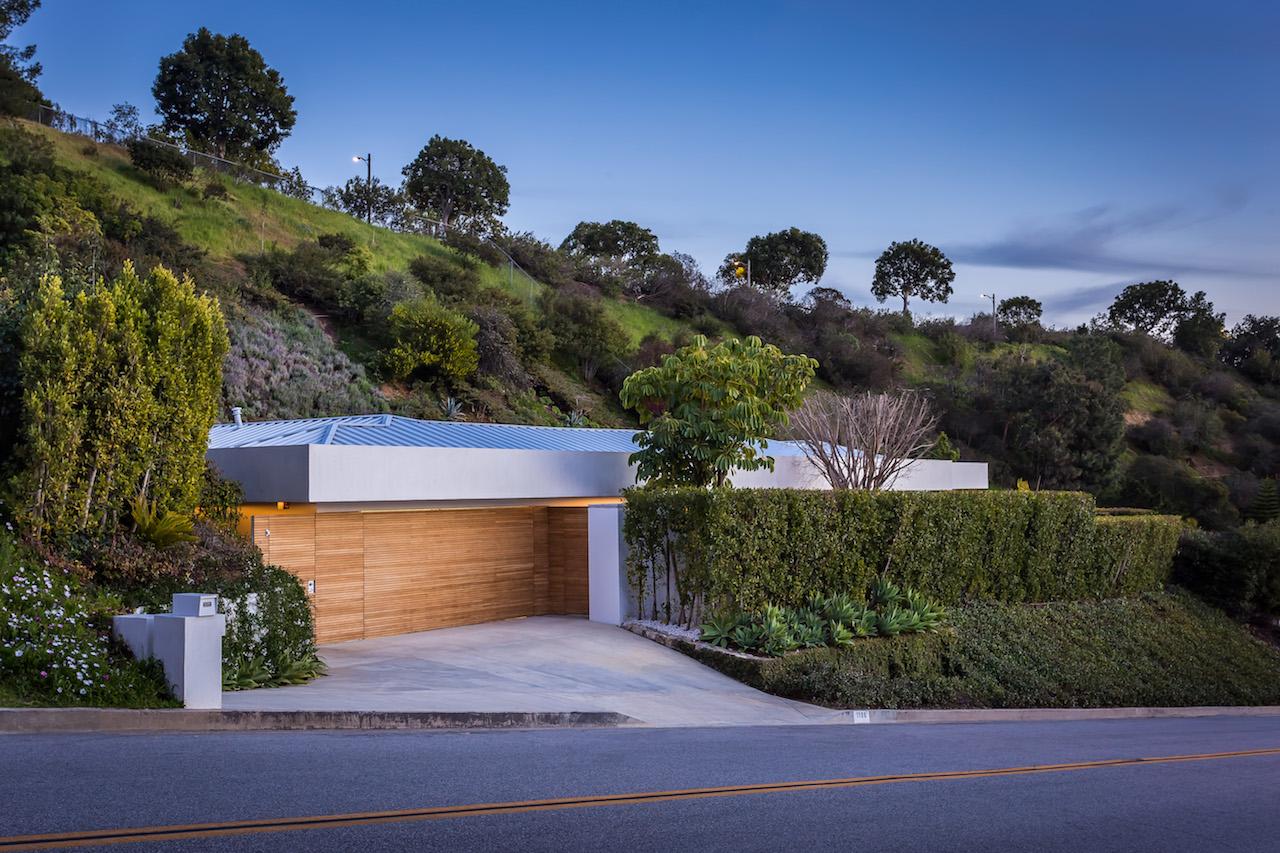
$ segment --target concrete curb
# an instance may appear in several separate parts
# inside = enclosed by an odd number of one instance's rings
[[[331,730],[427,730],[565,728],[614,727],[639,722],[630,717],[614,712],[414,712],[322,711],[242,711],[224,710],[67,708],[0,708],[0,733],[103,732],[167,732]]]
[[[958,723],[1078,721],[1115,719],[1192,718],[1221,716],[1266,717],[1280,716],[1280,706],[1194,706],[1188,707],[1042,708],[1000,709],[947,709],[836,711],[823,722],[863,724],[935,724]]]

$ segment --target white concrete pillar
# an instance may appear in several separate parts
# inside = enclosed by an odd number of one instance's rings
[[[593,504],[588,507],[589,615],[590,620],[619,626],[633,616],[630,590],[626,572],[627,547],[621,530],[626,509],[624,504]]]
[[[222,638],[225,632],[225,615],[216,612],[216,596],[196,594],[178,594],[173,597],[173,614],[146,614],[118,616],[113,619],[113,632],[125,642],[138,659],[153,657],[161,662],[168,682],[174,694],[187,708],[204,709],[220,709],[222,705]]]

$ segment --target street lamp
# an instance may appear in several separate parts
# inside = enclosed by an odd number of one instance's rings
[[[746,258],[745,263],[738,257],[732,258],[735,269],[735,276],[741,278],[745,275],[746,283],[749,288],[751,285],[751,261],[749,257]]]
[[[357,162],[361,161],[366,162],[367,168],[366,199],[366,222],[371,225],[372,215],[372,203],[373,199],[372,190],[372,153],[367,153],[364,157],[358,156],[353,156],[352,161]]]
[[[998,332],[996,314],[996,296],[994,293],[990,294],[982,293],[979,295],[983,298],[990,298],[992,304],[991,321],[992,322],[993,338],[997,336]]]

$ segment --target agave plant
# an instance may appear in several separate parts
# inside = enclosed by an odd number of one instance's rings
[[[870,595],[870,603],[873,608],[878,609],[892,605],[899,605],[903,603],[903,593],[900,586],[882,578],[876,580],[872,585]]]
[[[784,608],[770,604],[765,606],[759,625],[761,636],[759,648],[766,654],[772,656],[779,656],[797,648],[798,644],[792,629],[792,614]]]
[[[909,609],[902,609],[899,611],[898,624],[898,633],[914,633],[923,630],[923,624],[920,616],[916,611]]]
[[[440,400],[438,404],[442,417],[446,420],[452,421],[461,419],[464,413],[462,402],[451,396]]]
[[[794,627],[793,636],[797,645],[802,648],[812,648],[825,645],[827,641],[827,633],[825,625],[815,618],[815,620],[802,622]]]
[[[708,621],[701,625],[700,639],[704,642],[721,647],[727,647],[733,640],[734,633],[744,621],[742,615],[733,611],[724,611],[710,615]]]
[[[761,649],[764,632],[759,626],[753,624],[745,623],[737,626],[732,632],[732,645],[743,651],[753,652]]]
[[[906,606],[915,618],[917,626],[915,630],[926,631],[933,630],[939,627],[945,619],[947,611],[939,605],[913,589],[907,589],[904,596]]]
[[[883,636],[894,636],[904,632],[909,621],[909,611],[904,610],[896,604],[891,604],[875,612],[877,633]]]
[[[854,641],[854,633],[846,624],[833,620],[829,620],[826,625],[827,641],[829,645],[836,646],[845,646],[852,645]]]
[[[845,594],[838,594],[827,597],[823,601],[822,614],[829,620],[835,621],[849,626],[856,620],[863,609],[861,605],[851,597]]]
[[[564,426],[572,428],[587,427],[588,421],[586,412],[580,409],[575,409],[564,416]]]
[[[875,636],[879,633],[877,612],[868,608],[860,608],[853,618],[847,623],[855,637],[866,637]]]

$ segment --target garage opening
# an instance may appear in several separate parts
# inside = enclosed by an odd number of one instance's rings
[[[324,643],[383,636],[525,616],[551,614],[588,614],[587,508],[583,507],[511,507],[487,509],[334,512],[252,517],[252,536],[267,560],[292,572],[306,584],[313,604],[318,642]]]

